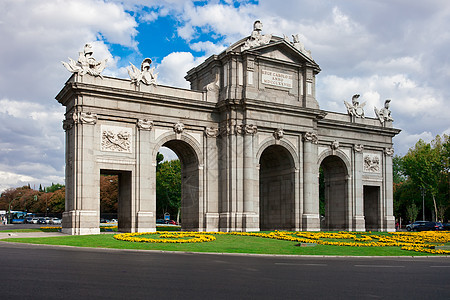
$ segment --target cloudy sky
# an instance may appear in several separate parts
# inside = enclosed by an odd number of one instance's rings
[[[71,74],[60,64],[70,57],[76,59],[86,42],[93,43],[95,59],[109,58],[105,75],[128,78],[126,68],[130,62],[138,66],[144,57],[151,57],[158,73],[159,84],[189,88],[188,83],[183,78],[188,70],[212,54],[217,54],[234,42],[250,34],[254,20],[260,19],[264,26],[263,32],[281,36],[299,33],[302,41],[322,70],[317,79],[317,98],[322,109],[345,113],[344,100],[350,101],[352,95],[358,92],[366,103],[366,116],[374,117],[373,106],[382,107],[385,99],[392,99],[391,108],[395,127],[403,130],[394,140],[396,153],[403,156],[420,138],[429,142],[438,134],[450,134],[450,0],[308,0],[217,1],[141,0],[119,1],[79,0],[1,0],[0,5],[0,191],[30,183],[31,187],[48,186],[52,183],[64,183],[64,133],[62,126],[64,109],[54,98]]]

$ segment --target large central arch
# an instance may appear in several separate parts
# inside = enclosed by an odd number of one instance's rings
[[[267,230],[280,229],[289,230],[295,227],[295,220],[294,216],[295,204],[295,166],[293,158],[287,149],[279,145],[271,145],[264,150],[260,158],[259,183],[260,207],[260,230]]]
[[[186,136],[181,137],[174,134],[167,134],[159,139],[153,153],[156,161],[156,148],[163,146],[169,148],[177,155],[180,160],[181,168],[181,223],[182,229],[191,230],[197,230],[201,229],[200,219],[201,201],[201,187],[200,166],[199,162],[201,158],[201,153],[197,144],[194,140]]]

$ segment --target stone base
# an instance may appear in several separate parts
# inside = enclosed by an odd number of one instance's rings
[[[303,214],[302,217],[302,230],[305,231],[320,231],[320,218],[319,214]]]
[[[155,218],[153,212],[149,211],[141,211],[137,213],[136,228],[135,232],[155,232],[156,230]]]
[[[393,216],[387,216],[385,217],[384,226],[385,231],[390,232],[394,232],[396,231],[395,226],[395,217]]]
[[[62,224],[62,228],[61,232],[67,234],[74,235],[78,235],[99,234],[100,230],[99,226],[100,224],[99,219],[99,215],[97,211],[73,210],[74,211],[64,212],[63,215]]]
[[[219,213],[219,231],[226,231],[224,232],[233,231],[247,232],[250,231],[260,231],[259,224],[259,215],[255,213]]]
[[[260,231],[260,224],[259,215],[255,213],[244,213],[243,220],[243,224],[242,231],[249,232]]]
[[[353,219],[353,226],[352,230],[354,231],[361,232],[366,231],[365,224],[365,217],[363,216],[355,216]]]
[[[205,216],[205,231],[210,232],[218,232],[219,230],[219,214],[217,213],[206,213]]]

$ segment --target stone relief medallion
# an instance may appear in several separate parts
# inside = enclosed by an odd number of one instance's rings
[[[179,122],[178,122],[173,125],[173,129],[176,134],[180,134],[184,131],[185,127],[183,123]]]
[[[284,130],[281,128],[279,128],[275,130],[273,134],[274,138],[277,140],[279,140],[283,138],[284,136]]]
[[[132,128],[103,125],[101,127],[101,151],[118,152],[127,153],[131,153],[132,133]]]
[[[318,144],[318,135],[314,132],[306,132],[303,136],[303,140],[309,142],[313,143],[314,144]]]
[[[381,169],[380,164],[381,159],[379,154],[364,154],[364,159],[363,157],[364,162],[363,169],[364,172],[373,173],[380,173]]]
[[[137,122],[137,126],[140,130],[144,130],[149,131],[153,128],[153,122],[147,119],[139,119]]]

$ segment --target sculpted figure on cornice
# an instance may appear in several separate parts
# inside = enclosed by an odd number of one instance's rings
[[[355,117],[361,118],[365,118],[364,113],[364,109],[363,109],[366,103],[367,102],[363,102],[361,105],[358,100],[358,99],[360,96],[359,94],[355,94],[352,98],[352,104],[350,104],[344,100],[344,103],[347,109],[348,114]]]
[[[154,73],[155,69],[154,67],[150,68],[152,61],[150,58],[145,58],[141,64],[141,66],[140,70],[135,66],[131,63],[130,62],[131,68],[132,69],[127,69],[129,75],[132,83],[133,83],[138,86],[139,86],[141,82],[147,85],[154,84],[152,85],[157,85],[157,73]]]
[[[255,21],[253,26],[253,30],[250,37],[249,38],[241,48],[241,51],[245,51],[245,50],[259,46],[268,44],[273,36],[270,34],[262,35],[261,33],[263,25],[262,24],[258,19],[257,21]]]
[[[303,44],[304,43],[301,43],[299,36],[299,34],[294,34],[296,35],[292,35],[293,39],[293,41],[292,43],[294,47],[309,58],[312,59],[311,52],[310,50],[306,50]]]
[[[303,140],[309,142],[310,142],[314,144],[318,144],[318,137],[316,133],[314,132],[306,132],[303,136]]]
[[[375,107],[374,108],[375,113],[378,118],[382,124],[385,122],[393,122],[394,120],[391,116],[391,111],[389,110],[390,102],[392,100],[388,99],[386,100],[385,101],[384,108],[383,108],[379,110]]]
[[[85,44],[83,52],[79,52],[79,57],[77,63],[69,57],[69,63],[62,62],[66,69],[73,73],[78,73],[79,75],[83,75],[88,74],[94,76],[98,76],[102,78],[101,72],[106,68],[107,59],[101,60],[103,61],[98,61],[92,56],[93,54],[92,46],[89,44]]]

